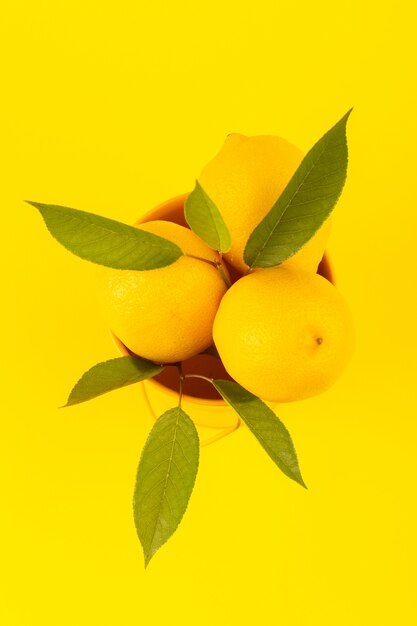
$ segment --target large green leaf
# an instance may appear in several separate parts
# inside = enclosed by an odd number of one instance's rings
[[[86,401],[113,390],[136,383],[160,373],[164,368],[138,356],[123,356],[99,363],[95,365],[86,372],[76,384],[72,390],[65,406],[69,406]]]
[[[223,398],[239,415],[258,440],[274,462],[287,476],[301,485],[306,487],[301,475],[295,450],[290,434],[284,425],[270,408],[261,400],[235,382],[217,379],[212,382],[214,386]]]
[[[51,234],[66,248],[78,256],[89,261],[117,269],[142,270],[148,270],[162,267],[172,264],[183,254],[181,249],[175,244],[159,236],[102,216],[62,206],[43,204],[36,202],[26,201],[40,211]]]
[[[146,566],[157,550],[167,541],[177,528],[185,512],[196,478],[199,460],[199,438],[193,422],[181,408],[177,407],[167,411],[157,420],[145,444],[139,464],[134,495],[134,515],[137,532],[143,548]]]
[[[351,110],[319,140],[307,154],[279,198],[264,219],[259,223],[250,236],[244,251],[244,259],[249,267],[270,267],[278,265],[297,252],[314,234],[332,211],[342,191],[346,179],[348,155],[346,137],[346,126]]]
[[[204,241],[212,248],[221,252],[227,252],[231,245],[230,235],[226,225],[217,207],[197,180],[195,187],[188,197],[185,203],[185,218],[191,229]]]

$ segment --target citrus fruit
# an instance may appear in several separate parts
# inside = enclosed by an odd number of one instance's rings
[[[219,303],[227,288],[218,269],[205,261],[183,255],[171,265],[157,269],[142,271],[119,270],[102,268],[102,287],[100,295],[106,320],[114,334],[134,353],[157,363],[170,363],[185,360],[206,349],[212,342],[212,325]],[[179,245],[185,255],[192,255],[217,264],[220,260],[218,253],[212,250],[189,229],[174,223],[158,220],[140,224],[139,228],[165,238]]]
[[[231,234],[232,244],[229,252],[224,255],[227,261],[240,272],[244,272],[248,269],[243,258],[244,251],[248,238],[254,229],[270,210],[295,172],[303,158],[303,153],[296,147],[284,139],[276,136],[262,135],[249,137],[232,132],[226,139],[220,151],[203,169],[199,177],[199,182],[218,208]],[[315,272],[323,255],[330,227],[329,217],[317,232],[295,255],[285,262]]]
[[[234,283],[222,300],[215,319],[213,330],[214,341],[227,372],[246,389],[265,400],[281,402],[295,401],[316,395],[330,387],[340,375],[351,355],[354,335],[350,312],[344,299],[332,284],[321,276],[296,267],[279,267],[258,270]]]

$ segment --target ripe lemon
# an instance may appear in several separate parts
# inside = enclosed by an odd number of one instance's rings
[[[119,270],[103,268],[101,298],[105,317],[112,331],[135,354],[159,363],[170,363],[185,360],[206,349],[212,342],[212,325],[220,301],[226,290],[226,285],[216,267],[198,259],[183,256],[171,265],[158,269],[142,271]],[[174,223],[162,221],[152,221],[139,225],[140,229],[159,235],[177,244],[185,254],[196,256],[214,262],[219,262],[219,255],[205,244],[190,230]]]
[[[279,266],[275,268],[259,270],[237,281],[223,298],[216,316],[213,329],[214,341],[227,372],[243,387],[265,400],[281,402],[300,400],[320,393],[332,385],[340,375],[351,355],[354,336],[351,316],[346,302],[333,285],[321,276],[295,267]]]
[[[296,147],[284,139],[276,136],[264,135],[249,137],[240,134],[232,133],[227,137],[221,150],[203,169],[199,177],[199,182],[218,208],[231,234],[232,244],[229,252],[224,255],[227,261],[240,272],[244,272],[248,269],[243,259],[244,248],[251,233],[273,206],[303,159],[303,153]],[[330,228],[329,217],[312,238],[298,252],[285,262],[315,272],[323,255]]]

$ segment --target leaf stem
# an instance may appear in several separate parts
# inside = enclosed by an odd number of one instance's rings
[[[217,267],[218,263],[214,261],[209,261],[211,260],[203,258],[195,255],[188,254],[184,254],[184,256],[198,260],[202,261],[215,267]]]
[[[183,375],[182,366],[182,362],[177,362],[176,366],[178,370],[179,378],[179,396],[178,407],[181,408],[183,392],[183,383],[185,376]]]
[[[210,261],[209,259],[204,259],[204,258],[193,255],[188,254],[184,254],[184,256],[198,260],[199,260],[208,264],[216,268],[219,272],[227,287],[228,288],[232,287],[230,281],[225,272],[223,266],[221,262]]]
[[[223,279],[228,289],[231,287],[231,283],[229,279],[224,270],[222,263],[218,263],[217,265],[216,263],[217,268]]]
[[[242,422],[238,414],[237,416],[237,420],[231,427],[225,428],[219,433],[210,437],[201,443],[201,446],[209,445],[223,438],[228,435],[237,430],[242,426]],[[193,374],[182,375],[184,379],[191,378],[195,378],[204,380],[208,382],[213,385],[215,379],[212,379],[203,375]]]
[[[193,374],[187,374],[183,376],[184,379],[191,378],[197,378],[202,379],[210,383],[211,384],[213,383],[213,379],[207,377],[203,375]]]

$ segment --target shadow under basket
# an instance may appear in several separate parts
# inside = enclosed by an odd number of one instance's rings
[[[192,418],[196,425],[205,429],[215,429],[220,432],[203,440],[202,445],[210,443],[226,435],[239,427],[240,421],[236,414],[224,401],[210,383],[201,379],[184,379],[182,406],[185,412]],[[178,371],[175,366],[167,366],[160,374],[151,379],[145,381],[141,384],[145,400],[154,419],[169,409],[177,406],[179,384]],[[232,380],[218,357],[210,354],[201,354],[184,361],[182,365],[184,374],[200,374],[210,378],[218,378]],[[166,220],[188,227],[184,217],[184,202],[189,194],[182,194],[161,204],[140,218],[135,224],[147,222],[153,220]],[[335,282],[333,269],[326,251],[318,268],[318,273],[334,284]],[[113,339],[119,351],[124,355],[133,355],[131,351],[112,333]],[[241,276],[225,262],[229,271],[232,283]]]

